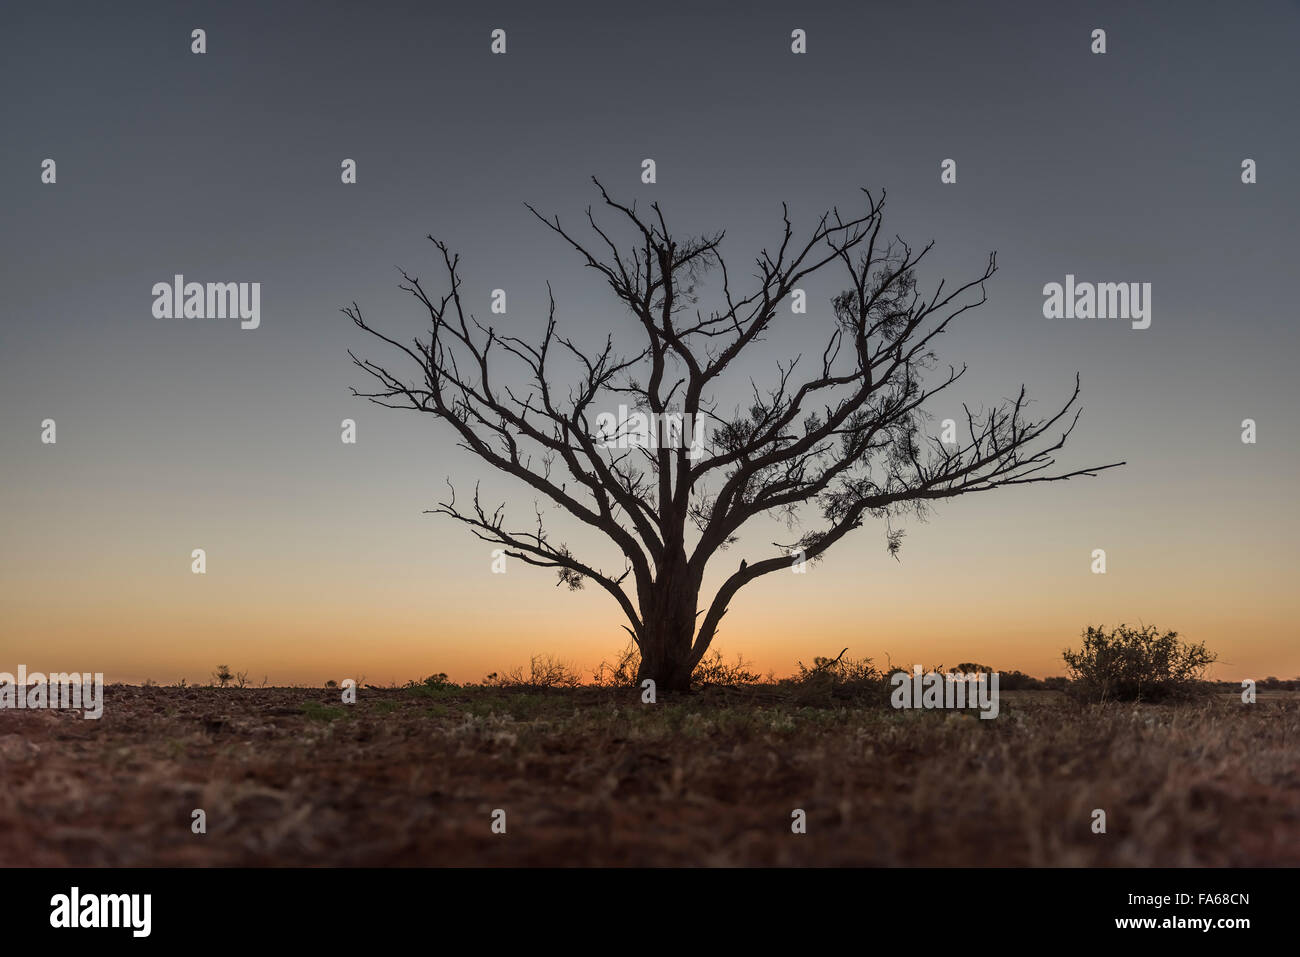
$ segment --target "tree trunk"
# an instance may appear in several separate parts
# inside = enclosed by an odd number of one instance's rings
[[[657,691],[672,692],[689,691],[694,663],[691,659],[698,598],[698,586],[693,582],[684,554],[672,566],[661,571],[651,591],[641,603],[643,626],[641,645],[641,662],[637,677],[638,686],[646,679],[654,680]]]

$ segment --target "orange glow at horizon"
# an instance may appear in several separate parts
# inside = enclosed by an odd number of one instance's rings
[[[4,600],[8,637],[0,671],[23,663],[33,670],[104,671],[107,681],[206,682],[217,663],[248,673],[252,685],[318,684],[350,677],[385,686],[443,671],[462,684],[527,663],[532,654],[553,654],[587,676],[603,660],[613,660],[628,641],[619,609],[604,591],[591,585],[576,594],[556,587],[552,574],[514,564],[506,575],[491,575],[486,553],[474,573],[392,562],[358,581],[346,567],[303,566],[292,575],[241,557],[238,576],[224,567],[228,557],[210,550],[208,575],[190,575],[186,554],[170,556],[170,566],[136,574],[110,562],[84,577],[80,593],[70,597],[67,583],[34,575]],[[752,671],[787,676],[818,655],[872,658],[877,664],[947,666],[969,660],[1042,677],[1065,673],[1060,653],[1090,624],[1149,623],[1174,630],[1220,654],[1209,676],[1234,680],[1300,674],[1300,657],[1288,621],[1295,620],[1294,599],[1278,598],[1272,607],[1222,608],[1223,568],[1209,564],[1200,579],[1133,581],[1089,574],[1076,546],[1054,546],[1033,557],[997,556],[1009,585],[999,590],[999,574],[980,574],[979,555],[929,552],[917,541],[901,563],[889,559],[882,548],[846,550],[801,574],[775,573],[742,590],[733,602],[714,645],[730,662],[740,655]],[[1250,588],[1277,596],[1286,595],[1280,562],[1271,583],[1254,575]],[[920,526],[913,539],[935,534],[937,526]]]

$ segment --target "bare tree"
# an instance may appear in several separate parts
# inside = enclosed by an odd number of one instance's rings
[[[986,301],[984,283],[996,270],[995,254],[978,277],[946,292],[943,283],[928,297],[919,290],[915,269],[929,251],[881,237],[883,202],[864,189],[865,210],[850,219],[828,211],[804,240],[797,240],[783,203],[783,234],[775,252],[761,251],[751,291],[740,296],[720,248],[724,234],[674,239],[656,202],[647,216],[613,199],[596,180],[604,210],[633,237],[624,249],[588,207],[589,239],[527,207],[609,285],[638,331],[636,352],[619,353],[611,333],[597,352],[558,334],[554,295],[540,343],[532,345],[477,320],[462,301],[459,256],[432,236],[447,283],[437,296],[404,271],[401,288],[414,296],[431,317],[432,332],[407,344],[371,328],[355,303],[344,311],[356,325],[402,353],[422,375],[412,381],[350,353],[354,362],[378,383],[357,394],[384,406],[432,413],[458,432],[460,445],[614,542],[626,561],[619,572],[607,572],[585,562],[547,532],[540,506],[526,526],[507,525],[504,505],[486,510],[476,487],[470,506],[459,505],[454,491],[432,512],[454,517],[516,559],[558,571],[559,582],[575,589],[592,579],[619,601],[641,656],[639,679],[653,678],[661,690],[685,690],[738,589],[766,574],[791,567],[791,554],[813,561],[869,517],[885,521],[889,552],[897,553],[902,535],[888,520],[907,509],[920,514],[935,500],[1008,486],[1089,476],[1123,463],[1060,472],[1054,461],[1078,420],[1079,380],[1061,410],[1044,418],[1029,418],[1025,391],[987,412],[965,409],[963,435],[949,444],[921,433],[922,403],[953,384],[966,370],[950,366],[929,386],[922,380],[938,364],[931,345],[953,320]],[[774,384],[762,390],[750,380],[745,410],[723,414],[713,392],[745,351],[760,341],[805,276],[843,266],[848,288],[833,299],[824,347],[798,381],[799,356],[775,363]],[[618,448],[592,421],[618,401],[662,423],[677,415],[714,426],[707,454],[693,454],[684,441]],[[820,516],[797,540],[740,563],[705,605],[700,600],[708,561],[734,542],[746,522],[766,513],[803,525],[804,504]],[[707,273],[717,277],[716,308],[702,309],[698,289]],[[561,393],[550,379],[559,362],[578,380]]]

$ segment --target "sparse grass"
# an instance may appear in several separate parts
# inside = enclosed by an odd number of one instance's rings
[[[301,704],[301,709],[305,716],[312,720],[328,723],[343,717],[348,713],[344,707],[327,706],[316,700],[307,700]]]
[[[0,731],[9,801],[0,803],[0,825],[11,853],[32,864],[131,865],[388,864],[573,865],[908,865],[1245,866],[1300,865],[1300,695],[1281,690],[1246,706],[1235,693],[1185,703],[1083,705],[1056,691],[1008,691],[993,721],[939,711],[897,711],[867,693],[881,674],[873,665],[841,658],[815,660],[802,681],[712,687],[645,705],[633,689],[456,687],[442,680],[406,688],[366,689],[350,707],[322,703],[320,689],[108,688],[102,722],[70,721],[53,711],[6,712]],[[183,825],[187,809],[200,806],[240,839],[195,843]],[[491,837],[484,809],[511,809],[510,840]],[[808,811],[809,832],[792,840],[788,815],[795,806]],[[1090,832],[1092,809],[1107,810],[1108,834]],[[12,744],[10,734],[40,750]],[[38,823],[25,808],[42,808]]]

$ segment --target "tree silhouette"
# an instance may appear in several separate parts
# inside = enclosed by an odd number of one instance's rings
[[[648,216],[615,200],[594,180],[605,209],[633,238],[623,250],[588,207],[589,240],[526,207],[605,280],[638,331],[636,352],[618,353],[612,333],[597,352],[558,334],[554,294],[540,343],[532,345],[474,319],[462,299],[458,255],[432,236],[446,274],[445,291],[435,297],[403,270],[401,288],[417,298],[432,320],[430,334],[402,343],[370,327],[356,303],[342,311],[359,327],[405,355],[423,375],[411,382],[349,352],[354,363],[379,383],[355,394],[387,407],[424,411],[447,422],[465,447],[491,466],[520,480],[580,522],[605,534],[626,558],[621,573],[607,573],[583,561],[547,533],[540,507],[527,527],[507,526],[504,505],[487,512],[476,489],[470,506],[457,505],[455,490],[431,512],[451,516],[526,564],[557,569],[560,583],[575,589],[593,580],[618,600],[641,656],[638,681],[651,677],[661,690],[685,690],[736,592],[759,577],[818,557],[869,517],[886,521],[888,549],[896,554],[902,535],[888,520],[905,509],[921,514],[935,500],[1008,486],[1089,476],[1124,463],[1054,472],[1055,458],[1078,421],[1079,379],[1061,410],[1043,419],[1027,419],[1025,391],[987,412],[964,411],[963,435],[948,444],[921,433],[922,404],[965,373],[951,366],[929,387],[922,380],[938,363],[931,345],[953,320],[986,301],[984,283],[997,269],[994,253],[980,276],[946,293],[942,282],[928,298],[919,288],[915,270],[934,243],[916,251],[900,239],[882,239],[883,202],[864,189],[865,211],[852,218],[826,212],[805,240],[796,240],[785,204],[780,246],[760,253],[751,291],[740,297],[720,248],[723,234],[674,239],[657,202]],[[839,264],[847,271],[848,288],[833,299],[826,343],[801,382],[794,377],[800,356],[776,363],[774,384],[762,390],[750,380],[746,410],[724,415],[713,392],[745,351],[761,340],[804,277]],[[706,564],[754,518],[768,513],[802,525],[804,505],[821,515],[796,541],[739,563],[706,605],[699,601]],[[617,402],[654,417],[657,442],[626,447],[594,422]],[[707,453],[672,440],[674,414],[713,425]],[[716,308],[701,309],[698,290],[707,273],[720,278]],[[550,379],[557,362],[567,363],[577,382],[560,392]],[[504,367],[516,364],[528,384],[509,382]]]

